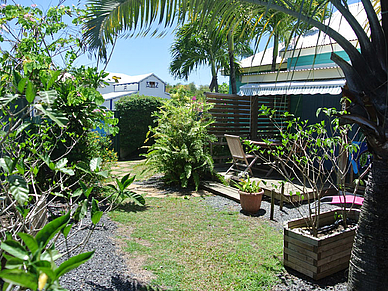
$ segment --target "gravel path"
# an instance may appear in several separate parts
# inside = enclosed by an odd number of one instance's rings
[[[126,267],[123,257],[119,255],[113,239],[115,234],[116,226],[114,222],[104,215],[92,235],[88,244],[82,252],[95,250],[95,254],[89,261],[61,277],[60,282],[61,286],[72,291],[77,291],[81,290],[86,291],[92,290],[103,291],[120,291],[147,290],[144,285],[134,279],[136,275],[129,272]],[[88,229],[78,231],[76,236],[71,239],[72,245],[79,243],[88,233]]]
[[[95,254],[91,260],[65,275],[61,279],[61,285],[69,290],[127,291],[136,290],[147,290],[144,285],[135,280],[136,274],[131,273],[127,268],[122,255],[119,254],[118,248],[115,244],[114,240],[116,224],[104,215],[101,221],[92,235],[90,242],[87,246],[84,251],[95,250]],[[281,282],[271,290],[346,290],[346,272],[341,272],[317,282],[291,270],[287,270],[285,274],[278,274]],[[300,217],[299,211],[285,204],[283,211],[279,211],[279,206],[275,204],[274,218],[275,222],[270,222],[272,226],[278,229],[282,229],[283,222],[287,220]],[[240,204],[230,200],[219,196],[209,196],[204,199],[203,203],[210,205],[217,210],[240,211]],[[269,221],[270,205],[269,201],[263,199],[261,209],[258,215],[264,219]],[[72,239],[72,243],[78,243],[86,234],[88,230],[79,231],[76,237]],[[323,208],[328,209],[333,206],[325,204]],[[301,209],[308,207],[304,204]]]

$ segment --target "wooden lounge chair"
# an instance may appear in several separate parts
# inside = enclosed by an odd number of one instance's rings
[[[253,177],[253,173],[251,168],[254,164],[258,158],[257,156],[253,155],[248,155],[245,153],[240,140],[239,136],[230,135],[226,134],[223,136],[226,138],[228,146],[232,156],[233,162],[232,166],[227,170],[226,174],[227,174],[232,170],[238,170],[239,166],[245,168],[243,169],[245,170],[241,171],[244,176],[249,170],[249,172]],[[252,159],[252,160],[249,164],[248,159]]]

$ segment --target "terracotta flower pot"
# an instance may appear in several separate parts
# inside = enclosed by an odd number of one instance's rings
[[[264,189],[260,192],[256,193],[252,193],[244,192],[239,190],[240,198],[240,203],[243,211],[250,214],[256,214],[260,209],[262,198],[264,193]]]

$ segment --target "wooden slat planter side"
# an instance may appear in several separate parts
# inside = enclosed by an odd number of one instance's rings
[[[348,267],[351,250],[355,234],[356,227],[352,227],[340,232],[317,238],[299,233],[295,229],[301,227],[306,226],[305,219],[296,219],[286,223],[284,230],[284,265],[291,268],[312,278],[318,280],[333,274]],[[338,209],[321,214],[321,221],[325,221],[328,224],[335,222],[335,212],[339,213],[342,210]],[[358,220],[359,215],[359,210],[351,210],[347,217]]]

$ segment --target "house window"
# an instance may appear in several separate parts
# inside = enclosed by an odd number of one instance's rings
[[[148,88],[158,88],[158,82],[151,81],[147,81],[146,86]]]

